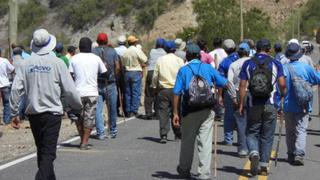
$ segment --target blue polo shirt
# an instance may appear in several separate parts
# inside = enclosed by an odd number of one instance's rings
[[[271,70],[273,75],[272,78],[272,82],[274,89],[271,93],[270,98],[262,99],[255,99],[250,96],[249,97],[248,105],[251,107],[255,105],[259,105],[270,104],[275,105],[276,103],[276,86],[278,78],[284,76],[283,71],[283,67],[280,62],[274,59],[270,56],[265,54],[256,54],[255,56],[258,60],[258,61],[262,63],[268,58],[272,58],[268,66],[270,70]],[[241,80],[245,80],[249,81],[251,78],[253,74],[253,72],[256,67],[256,66],[255,62],[251,59],[247,61],[243,64],[243,65],[239,76]]]
[[[224,59],[220,64],[218,69],[221,74],[222,75],[227,78],[229,68],[232,63],[239,59],[239,56],[237,52],[235,52],[233,53]]]
[[[310,65],[298,61],[294,61],[284,65],[284,74],[286,78],[286,81],[287,93],[284,99],[284,112],[288,112],[299,113],[303,112],[303,108],[300,107],[296,102],[291,82],[291,77],[288,69],[289,65],[292,65],[296,75],[313,85],[319,85],[320,83],[320,72],[315,71]],[[312,111],[312,105],[310,101],[307,111],[310,112]]]

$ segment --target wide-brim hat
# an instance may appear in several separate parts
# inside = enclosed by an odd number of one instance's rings
[[[33,52],[39,55],[47,54],[49,53],[55,48],[56,44],[56,37],[48,33],[48,31],[44,29],[37,29],[33,34],[33,38],[31,41],[31,46],[32,52]]]
[[[287,47],[285,54],[286,57],[291,60],[296,60],[300,59],[303,55],[303,53],[302,49],[299,44],[294,43],[290,43]]]

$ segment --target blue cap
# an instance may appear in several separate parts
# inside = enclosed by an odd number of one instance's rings
[[[173,50],[174,49],[175,50],[176,49],[176,45],[174,41],[166,41],[164,47],[165,45],[165,49],[168,49]]]
[[[278,42],[274,44],[274,49],[281,49],[282,47],[281,43]]]
[[[186,47],[187,50],[186,51],[191,54],[200,54],[200,47],[196,44],[192,42],[190,43],[188,43]]]
[[[158,38],[156,41],[156,46],[163,47],[165,43],[165,40],[162,38]]]
[[[259,49],[270,49],[271,48],[271,44],[269,40],[265,39],[262,39],[258,41],[256,46],[258,50]]]
[[[62,43],[60,42],[59,41],[56,45],[55,50],[57,52],[62,53],[62,52],[64,48]]]
[[[248,52],[249,53],[250,52],[250,48],[248,44],[249,43],[244,42],[239,45],[239,49],[242,49]]]
[[[303,55],[302,49],[301,49],[300,45],[299,45],[295,43],[290,43],[287,47],[285,54],[286,57],[291,60],[296,60],[300,59]]]

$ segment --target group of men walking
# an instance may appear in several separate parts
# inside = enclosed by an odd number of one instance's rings
[[[96,127],[98,139],[116,138],[118,133],[117,124],[117,116],[123,111],[125,116],[147,119],[159,119],[159,142],[165,144],[171,127],[177,140],[181,139],[180,157],[177,171],[181,177],[190,178],[194,151],[194,145],[197,141],[199,165],[197,179],[211,179],[212,136],[214,119],[223,119],[224,127],[224,145],[233,145],[233,131],[237,129],[238,151],[240,157],[249,157],[251,164],[251,173],[254,177],[257,173],[268,174],[268,168],[278,114],[284,113],[286,124],[286,137],[288,162],[295,165],[304,165],[303,158],[305,154],[306,135],[312,98],[308,90],[314,85],[320,84],[320,75],[310,62],[310,58],[303,53],[303,49],[297,40],[290,40],[283,55],[280,44],[275,44],[276,58],[272,57],[272,48],[269,39],[260,39],[254,47],[252,40],[245,40],[237,46],[234,40],[217,38],[213,40],[214,51],[209,52],[206,40],[200,40],[196,43],[191,41],[157,39],[155,48],[150,51],[149,59],[138,44],[140,40],[133,36],[119,36],[118,47],[114,48],[109,43],[107,34],[101,33],[96,37],[97,46],[87,37],[81,38],[79,44],[79,53],[75,53],[75,47],[68,48],[68,55],[64,56],[63,45],[56,42],[56,38],[45,29],[35,30],[31,44],[32,55],[25,59],[14,58],[13,65],[7,60],[2,60],[0,65],[2,78],[15,71],[14,79],[11,87],[8,79],[0,79],[2,97],[5,109],[8,107],[10,97],[11,115],[4,114],[4,123],[10,123],[10,115],[13,127],[18,128],[23,113],[28,116],[37,147],[39,169],[35,179],[55,179],[53,162],[56,157],[56,148],[61,122],[61,118],[65,111],[75,123],[81,139],[79,149],[90,150],[89,138],[92,130]],[[145,93],[144,106],[146,114],[138,114],[142,93]],[[104,108],[105,103],[108,111],[108,136],[105,131]],[[22,56],[23,49],[14,48],[14,55]],[[143,74],[143,68],[147,68],[147,74]],[[145,83],[145,92],[140,89]],[[146,82],[141,81],[146,75]]]

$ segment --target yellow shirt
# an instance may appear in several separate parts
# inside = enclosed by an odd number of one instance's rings
[[[147,62],[147,57],[142,50],[134,46],[130,46],[124,53],[123,56],[122,61],[123,59],[123,66],[124,66],[126,71],[142,71],[141,63],[142,64]]]
[[[180,68],[184,65],[184,61],[180,58],[172,53],[163,56],[159,58],[158,59],[155,66],[152,82],[152,87],[155,88],[173,88],[175,83],[177,74]]]

